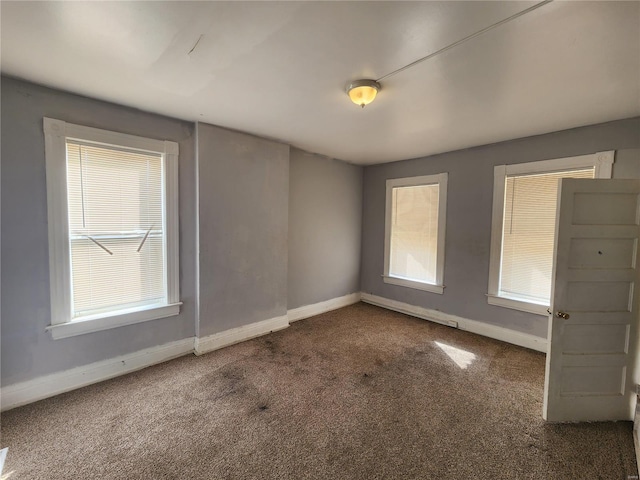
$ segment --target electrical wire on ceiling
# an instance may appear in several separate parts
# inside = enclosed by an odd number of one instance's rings
[[[537,9],[553,1],[554,0],[545,0],[534,5],[511,16],[489,26],[449,45],[419,59],[387,74],[374,81],[379,82],[403,71],[412,67],[422,62],[434,57],[483,34],[489,31]]]

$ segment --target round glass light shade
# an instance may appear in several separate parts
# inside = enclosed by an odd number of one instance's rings
[[[379,83],[373,80],[359,80],[351,83],[347,88],[347,92],[352,102],[363,107],[373,101],[381,87]]]

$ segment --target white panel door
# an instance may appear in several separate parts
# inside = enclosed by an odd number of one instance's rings
[[[604,180],[562,179],[560,184],[555,247],[554,284],[552,288],[548,335],[549,347],[547,355],[543,415],[546,420],[556,422],[571,421],[632,420],[635,389],[632,380],[637,334],[639,271],[638,248],[640,229],[640,180]]]

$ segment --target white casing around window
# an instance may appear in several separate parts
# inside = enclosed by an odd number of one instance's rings
[[[384,268],[383,279],[385,283],[417,289],[434,293],[443,294],[444,290],[443,278],[444,274],[446,213],[448,172],[439,174],[395,179],[387,179],[386,186],[385,231]],[[439,184],[438,205],[438,226],[436,268],[436,280],[434,284],[403,278],[395,277],[390,275],[392,204],[392,193],[394,188],[399,187],[421,186]]]
[[[494,166],[494,183],[490,259],[490,264],[487,299],[489,304],[510,308],[536,314],[547,316],[547,305],[528,302],[499,295],[501,267],[502,261],[502,245],[504,218],[505,184],[506,176],[542,173],[550,173],[556,171],[594,167],[594,178],[611,178],[615,151],[606,151],[592,154],[517,164]]]
[[[48,328],[54,338],[60,338],[179,314],[179,245],[178,216],[178,143],[152,139],[77,125],[45,117],[43,123],[44,128],[48,219],[51,310],[51,324]],[[71,322],[72,309],[71,302],[71,276],[67,188],[66,139],[82,140],[101,144],[163,154],[165,173],[164,195],[166,228],[165,237],[166,250],[165,255],[167,294],[167,303],[154,309],[144,307],[136,311],[129,310],[109,313]]]

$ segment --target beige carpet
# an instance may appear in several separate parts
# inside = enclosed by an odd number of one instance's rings
[[[544,366],[542,354],[363,304],[359,304],[292,324],[285,330],[199,357],[189,356],[8,412],[2,415],[2,446],[10,447],[5,472],[12,479],[492,479],[625,479],[636,474],[631,422],[562,425],[546,425],[541,418]]]

